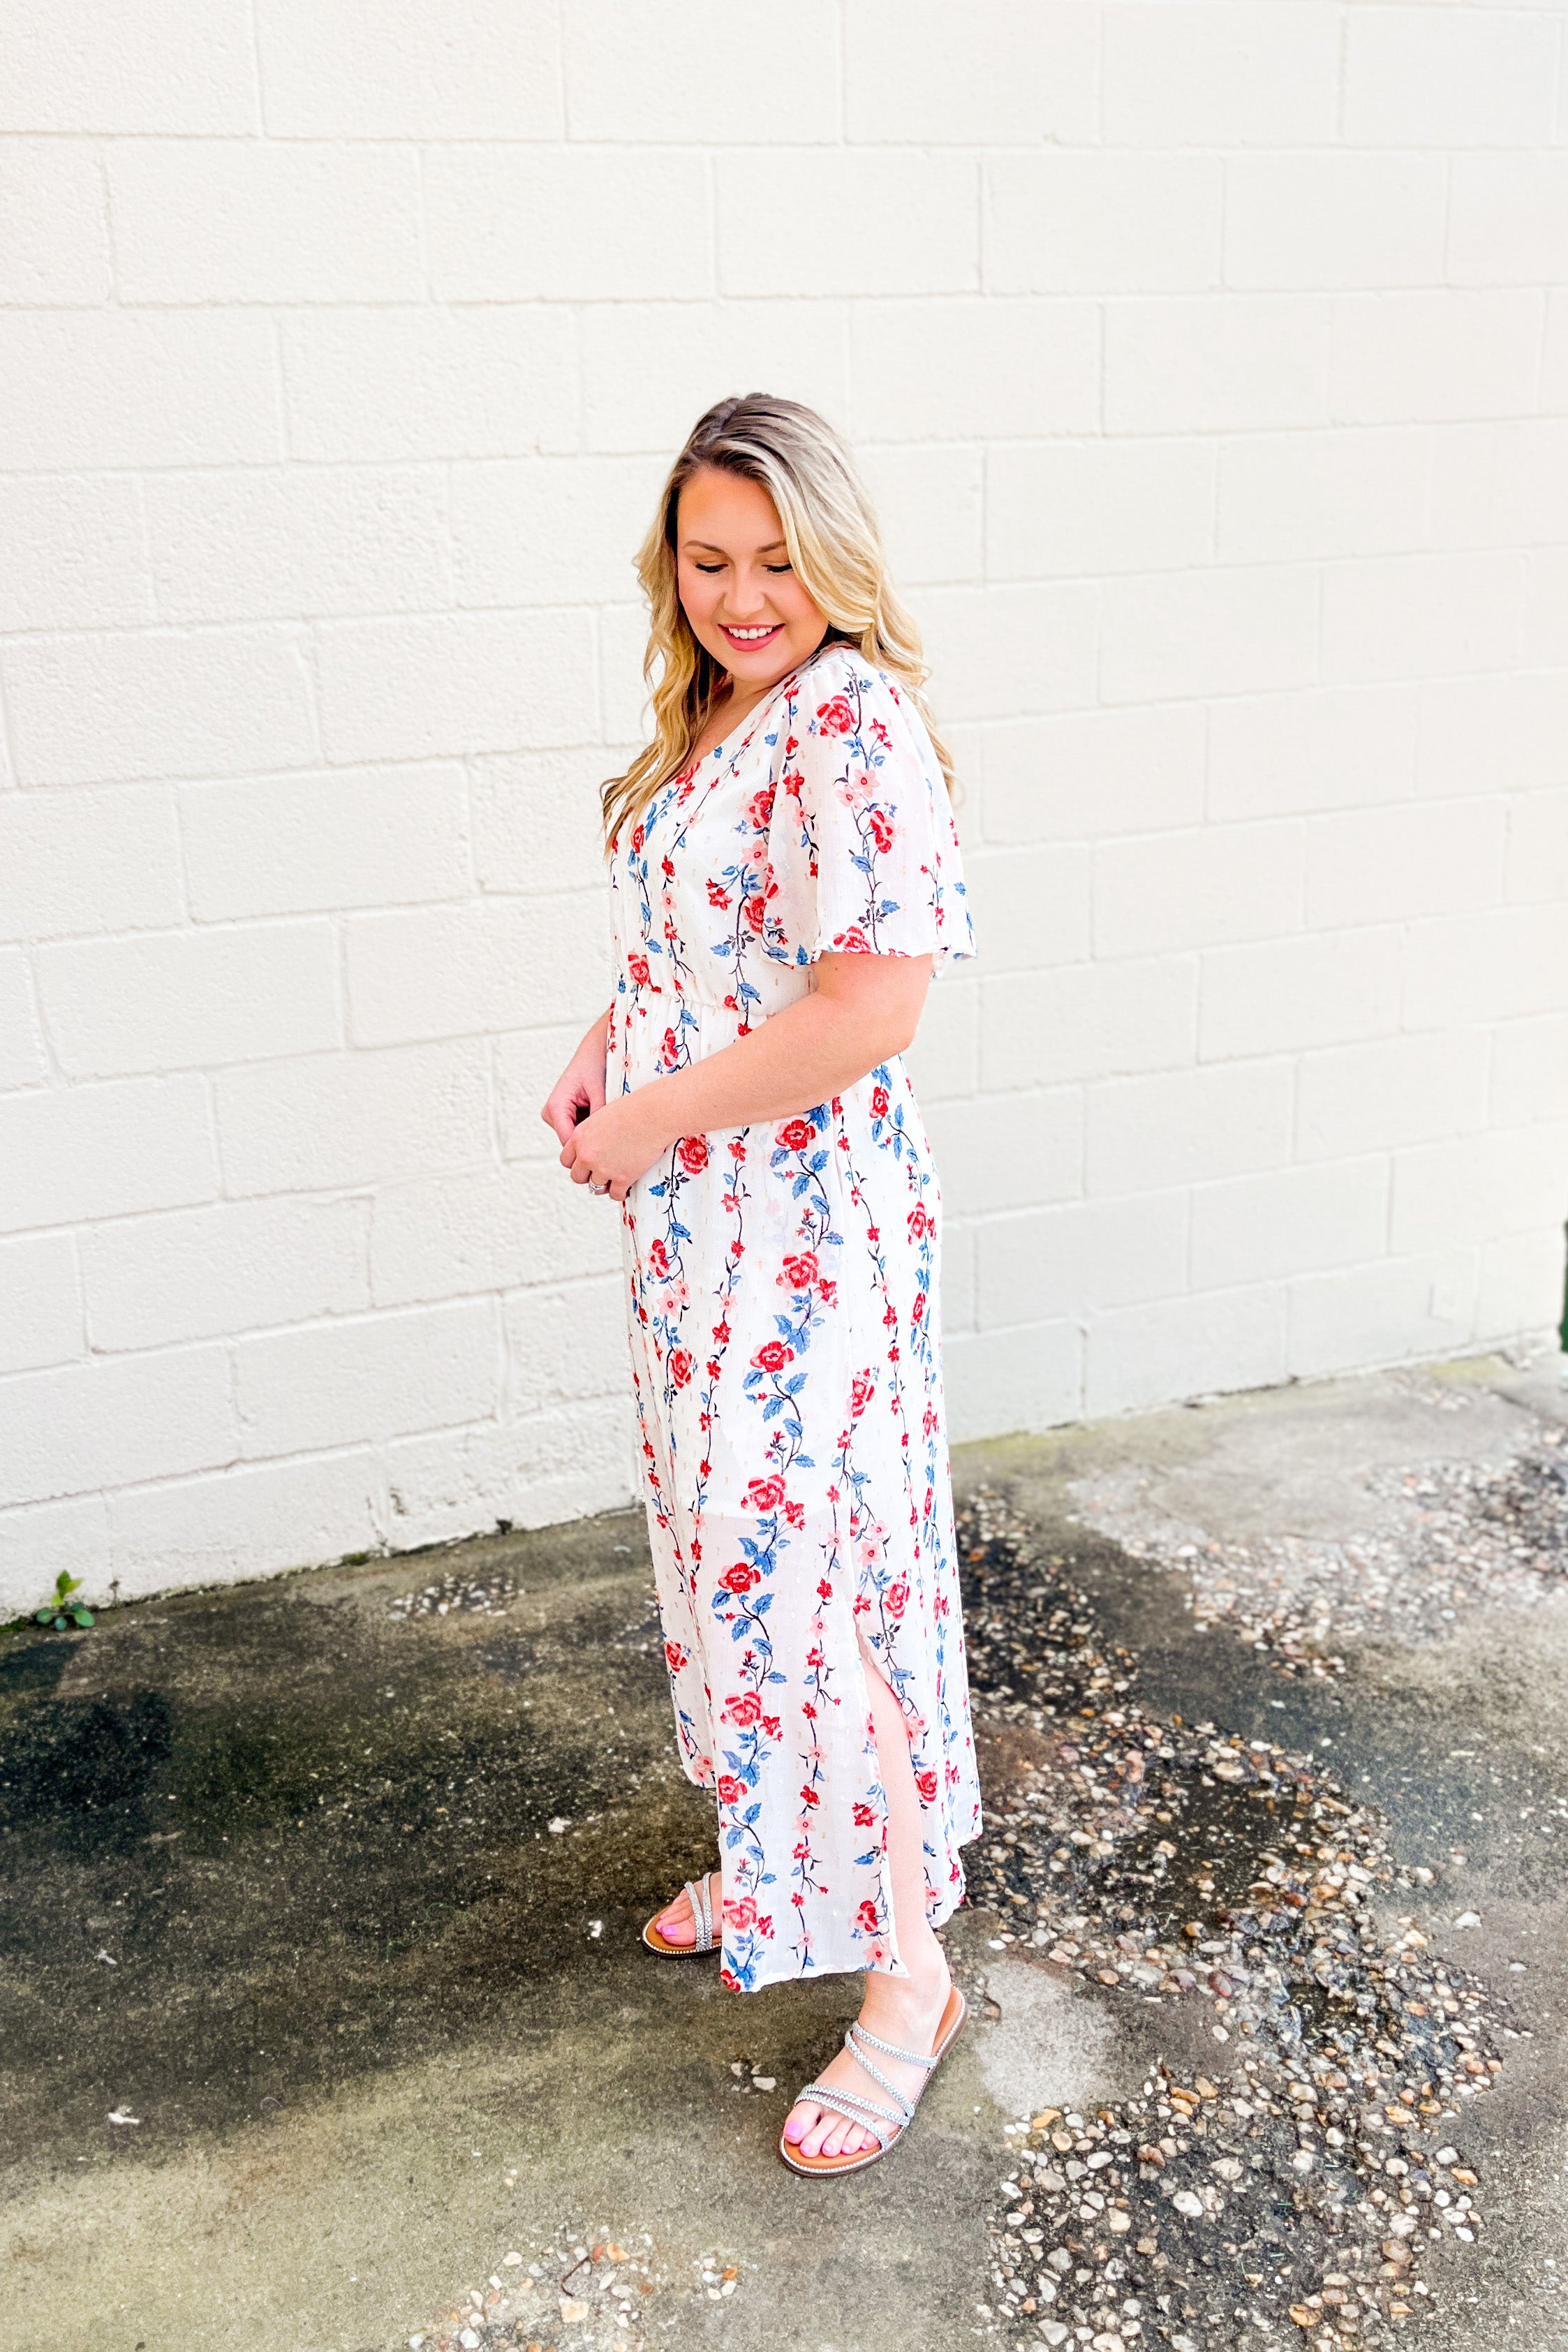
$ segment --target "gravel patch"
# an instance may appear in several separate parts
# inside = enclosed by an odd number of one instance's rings
[[[513,2244],[482,2284],[467,2289],[447,2310],[398,2343],[416,2352],[604,2352],[647,2344],[649,2328],[667,2332],[693,2298],[721,2303],[734,2295],[742,2285],[741,2264],[729,2252],[716,2249],[674,2270],[658,2261],[650,2234],[627,2232],[618,2241],[602,2227],[594,2231],[563,2228],[536,2254],[526,2258]]]
[[[1529,1609],[1559,1587],[1568,1573],[1568,1430],[1537,1423],[1519,1455],[1500,1466],[1450,1460],[1367,1473],[1364,1483],[1380,1527],[1339,1541],[1284,1535],[1242,1544],[1173,1527],[1142,1500],[1132,1474],[1080,1484],[1079,1517],[1135,1557],[1152,1561],[1186,1580],[1194,1622],[1205,1629],[1226,1625],[1283,1675],[1325,1677],[1344,1672],[1343,1644],[1383,1640],[1412,1644],[1446,1639],[1461,1612],[1485,1606]]]
[[[523,1590],[510,1575],[500,1571],[482,1580],[465,1576],[460,1571],[448,1571],[437,1582],[395,1597],[387,1612],[395,1621],[452,1614],[500,1614]]]
[[[988,1791],[986,1837],[969,1851],[971,1899],[1000,1915],[997,1947],[1146,2005],[1203,2004],[1213,2060],[1203,2072],[1161,2061],[1136,2098],[1083,2112],[1045,2108],[1016,2119],[989,2221],[990,2286],[976,2315],[990,2336],[1115,2352],[1157,2344],[1189,2352],[1292,2341],[1321,2352],[1387,2344],[1431,2302],[1421,2259],[1439,2239],[1474,2244],[1484,2228],[1479,2168],[1464,2160],[1467,2116],[1500,2072],[1498,2005],[1473,1975],[1435,1957],[1411,1903],[1436,1874],[1397,1866],[1376,1809],[1354,1799],[1308,1757],[1142,1709],[1132,1654],[1103,1643],[1067,1552],[1041,1555],[1003,1496],[983,1489],[960,1512],[970,1671],[978,1721],[1008,1730],[1021,1762],[1007,1789]]]

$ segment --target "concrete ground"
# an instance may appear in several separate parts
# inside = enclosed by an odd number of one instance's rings
[[[640,1512],[124,1607],[85,1634],[0,1636],[4,2246],[0,2352],[47,2345],[115,2352],[390,2352],[419,2335],[432,2347],[489,2297],[492,2342],[797,2352],[922,2352],[996,2334],[998,2197],[1030,2110],[1131,2099],[1156,2065],[1226,2078],[1208,2006],[1194,1997],[1144,1998],[1056,1963],[1005,1907],[964,1906],[946,1936],[973,2013],[904,2147],[849,2181],[801,2182],[773,2153],[791,2091],[826,2058],[854,2006],[854,1979],[727,1996],[709,1962],[658,1960],[637,1939],[642,1918],[710,1857],[710,1814],[677,1769]],[[1436,2352],[1558,2352],[1568,2337],[1568,1553],[1497,1549],[1496,1486],[1548,1449],[1568,1406],[1557,1358],[1525,1367],[1495,1360],[1280,1391],[962,1451],[954,1489],[997,1497],[1081,1586],[1148,1713],[1311,1754],[1431,1885],[1386,1901],[1510,2003],[1495,2086],[1461,2113],[1484,2225],[1433,2244],[1408,2327]],[[1202,2256],[1215,2291],[1197,2321],[1144,2302],[1142,2320],[1014,2307],[1005,2340],[1221,2347],[1302,2340],[1303,2322],[1254,2318],[1217,2243]],[[1026,1743],[1039,1772],[1058,1769],[992,1660],[974,1692],[989,1804],[1005,1810]],[[1233,1598],[1258,1564],[1310,1590],[1296,1634],[1261,1636]],[[1395,1597],[1338,1625],[1322,1566],[1361,1546]],[[1436,1592],[1430,1549],[1472,1496],[1484,1567]],[[1426,1578],[1432,1605],[1403,1610],[1398,1594]]]

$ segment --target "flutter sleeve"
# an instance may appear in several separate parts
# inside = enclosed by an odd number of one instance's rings
[[[894,681],[857,656],[834,654],[803,670],[775,749],[769,847],[771,871],[766,936],[770,953],[802,965],[827,952],[933,956],[933,972],[975,951],[953,814],[939,760],[917,710]]]

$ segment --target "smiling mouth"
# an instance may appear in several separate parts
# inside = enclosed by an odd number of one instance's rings
[[[782,631],[782,623],[741,628],[720,625],[723,634],[732,644],[743,647],[753,647],[763,644]]]

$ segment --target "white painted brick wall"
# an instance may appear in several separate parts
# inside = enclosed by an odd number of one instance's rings
[[[640,619],[630,562],[669,452],[710,399],[764,384],[819,404],[855,442],[928,644],[965,785],[959,814],[983,955],[935,992],[912,1057],[947,1204],[942,1312],[954,1432],[963,1437],[1542,1332],[1560,1313],[1568,1181],[1568,18],[1553,5],[1224,0],[802,0],[767,67],[713,0],[641,9],[616,0],[12,1],[0,100],[0,1606],[32,1605],[60,1567],[127,1593],[575,1514],[635,1492],[614,1222],[561,1178],[538,1104],[608,986],[595,788],[639,737]]]

